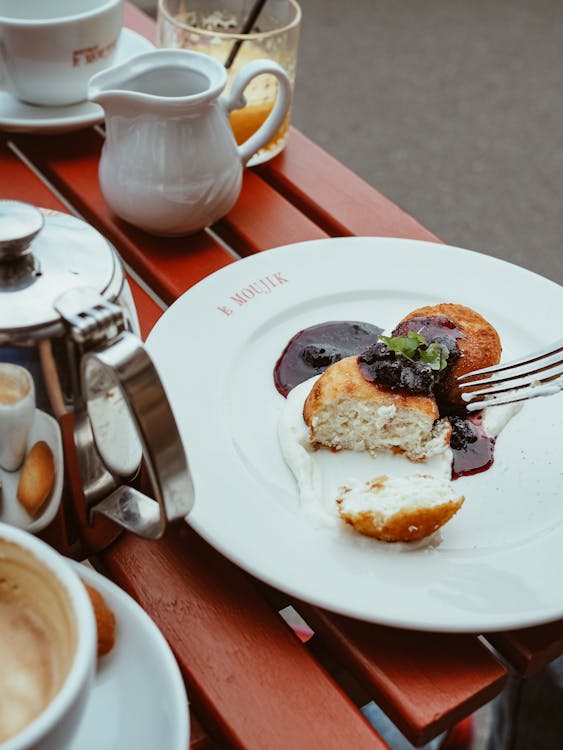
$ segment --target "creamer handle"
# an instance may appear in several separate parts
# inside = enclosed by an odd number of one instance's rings
[[[290,109],[292,96],[289,77],[282,67],[273,61],[265,59],[260,59],[251,62],[244,66],[234,77],[230,93],[222,99],[228,113],[235,109],[242,109],[247,103],[243,92],[253,78],[264,73],[268,73],[274,76],[279,82],[278,93],[274,106],[266,120],[254,134],[238,147],[238,151],[244,166],[253,155],[269,142],[277,133]]]

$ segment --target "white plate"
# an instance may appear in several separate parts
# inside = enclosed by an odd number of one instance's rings
[[[100,592],[116,616],[116,642],[111,652],[99,660],[97,673],[84,715],[71,746],[73,750],[153,750],[160,747],[169,750],[186,750],[189,742],[189,721],[188,702],[181,674],[168,644],[154,623],[135,601],[113,583],[87,566],[72,562],[73,567],[82,579]]]
[[[495,258],[437,244],[390,238],[339,238],[292,245],[236,262],[205,279],[180,298],[157,323],[147,342],[170,396],[194,476],[197,502],[188,522],[211,544],[250,573],[295,596],[334,611],[370,621],[418,629],[459,632],[497,630],[532,625],[562,617],[563,521],[561,446],[563,442],[563,395],[528,402],[497,440],[494,466],[484,473],[456,480],[467,499],[461,511],[443,530],[441,545],[406,552],[339,529],[315,528],[300,510],[296,484],[282,457],[277,438],[277,423],[284,401],[274,388],[271,370],[289,338],[303,327],[329,320],[348,319],[367,321],[391,329],[410,309],[447,300],[474,307],[498,329],[507,354],[524,354],[561,337],[563,289],[553,282]]]
[[[0,521],[14,525],[31,533],[37,533],[51,523],[57,512],[61,500],[64,475],[62,440],[59,425],[55,419],[43,411],[36,409],[33,424],[29,434],[26,455],[33,445],[39,441],[43,441],[47,443],[53,453],[55,469],[55,477],[53,487],[38,516],[32,520],[17,499],[17,490],[21,470],[10,472],[0,469]]]
[[[0,89],[0,130],[11,132],[26,132],[48,134],[62,133],[80,129],[94,125],[103,121],[104,117],[103,109],[97,103],[85,101],[71,105],[54,107],[33,105],[21,101],[8,91]],[[149,51],[154,48],[151,42],[132,30],[124,28],[118,42],[114,62],[115,66],[136,55]]]

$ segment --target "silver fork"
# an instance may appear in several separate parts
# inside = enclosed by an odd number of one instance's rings
[[[460,376],[457,380],[460,389],[473,389],[462,393],[463,400],[467,402],[467,411],[473,411],[495,405],[507,404],[537,397],[553,395],[563,389],[563,339],[543,349],[524,357],[494,366],[473,371]]]

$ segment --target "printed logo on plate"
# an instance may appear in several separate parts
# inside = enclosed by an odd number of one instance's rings
[[[217,309],[226,316],[232,315],[235,310],[244,306],[261,295],[270,294],[279,287],[288,283],[288,279],[284,276],[282,272],[277,272],[264,277],[254,282],[232,294],[229,298],[229,304],[218,306]]]

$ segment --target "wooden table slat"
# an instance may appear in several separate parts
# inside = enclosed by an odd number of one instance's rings
[[[563,620],[553,622],[539,626],[511,631],[487,634],[486,639],[516,670],[519,674],[527,678],[533,676],[546,666],[554,659],[563,653]]]
[[[53,193],[9,148],[0,135],[0,198],[18,200],[30,203],[37,206],[54,210],[67,211],[66,207]]]
[[[373,698],[414,745],[423,744],[464,718],[500,692],[508,673],[474,635],[418,632],[374,625],[330,613],[306,604],[298,604],[297,608],[307,622],[327,643],[331,651],[338,655],[341,661],[360,681]]]
[[[161,315],[163,311],[154,301],[150,296],[135,280],[128,276],[127,278],[133,297],[138,317],[142,340],[145,340]]]
[[[347,235],[400,237],[439,242],[435,235],[425,228],[415,219],[388,199],[295,128],[291,128],[288,147],[278,157],[256,168],[257,172],[328,233],[333,236]]]
[[[325,750],[348,748],[377,750],[386,746],[349,699],[317,663],[282,620],[266,603],[243,572],[218,554],[184,524],[170,529],[160,542],[148,542],[126,534],[101,555],[112,578],[135,598],[151,615],[172,647],[188,685],[190,700],[210,731],[230,747],[251,750],[321,747]]]
[[[245,170],[243,180],[243,188],[238,200],[231,212],[213,227],[240,255],[246,255],[292,243],[324,238],[329,236],[293,205],[262,180],[251,170]]]

